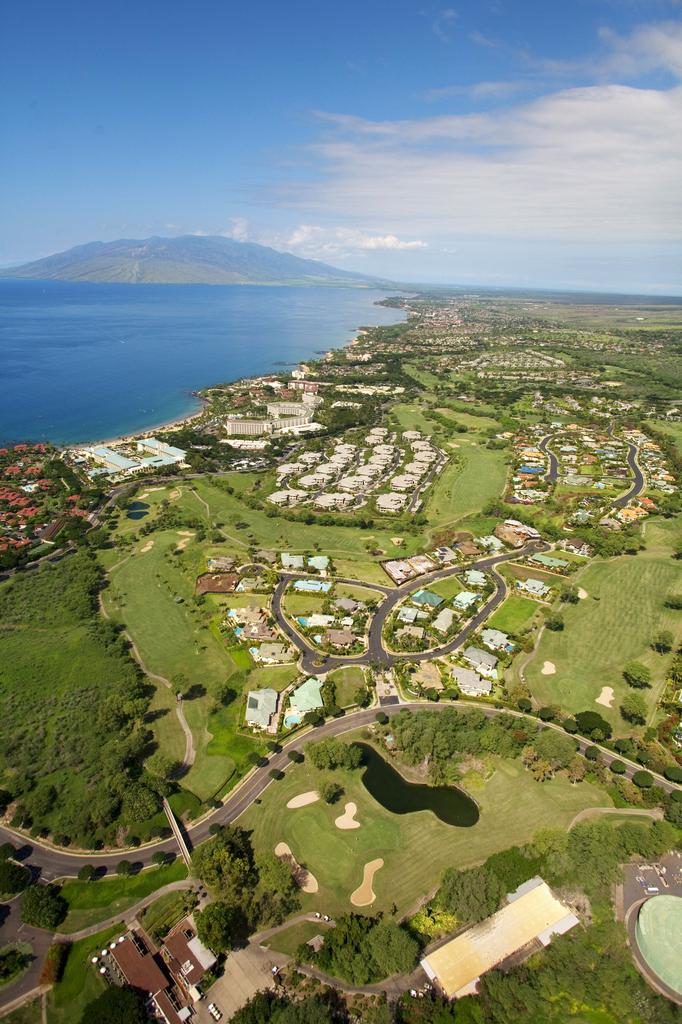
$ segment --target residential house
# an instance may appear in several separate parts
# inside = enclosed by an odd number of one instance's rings
[[[433,629],[444,634],[450,629],[454,621],[454,612],[449,608],[445,608],[440,611],[431,624]]]
[[[265,688],[248,692],[247,697],[245,718],[248,725],[261,729],[268,729],[277,711],[279,696],[276,690],[269,688]]]
[[[516,584],[517,588],[524,591],[534,597],[539,598],[545,598],[550,591],[550,587],[542,581],[536,578],[529,578],[525,580],[517,580]]]
[[[430,591],[421,589],[412,594],[411,600],[413,604],[427,606],[431,608],[435,608],[442,604],[444,599],[440,596]]]
[[[398,630],[397,629],[395,636],[399,639],[409,638],[417,640],[423,640],[425,633],[424,627],[414,626],[405,626]]]
[[[462,591],[456,595],[453,601],[453,606],[459,611],[466,612],[473,608],[480,598],[480,594],[469,591]]]
[[[485,573],[475,569],[469,569],[462,575],[467,585],[474,588],[480,588],[485,587],[488,581]]]
[[[324,635],[325,642],[337,647],[347,648],[352,646],[357,639],[349,629],[329,629]]]
[[[324,705],[321,694],[321,684],[318,678],[310,677],[295,690],[293,692],[290,697],[289,708],[289,712],[294,715],[302,716],[309,712],[321,709]]]
[[[496,668],[499,659],[489,652],[473,646],[469,646],[464,650],[462,657],[480,673],[493,679],[497,677]]]
[[[268,665],[273,664],[282,664],[293,660],[293,650],[284,643],[278,643],[268,642],[262,644],[251,652],[255,660],[260,663]]]
[[[507,650],[511,650],[513,647],[507,634],[499,630],[490,628],[487,628],[482,631],[481,637],[484,644],[491,649],[500,651]]]
[[[281,563],[283,568],[289,570],[303,570],[304,566],[304,557],[301,555],[292,555],[288,553],[282,553],[280,557]]]
[[[484,679],[474,670],[457,666],[452,669],[451,674],[453,679],[462,693],[468,696],[479,696],[488,695],[492,692],[493,684],[490,680]]]

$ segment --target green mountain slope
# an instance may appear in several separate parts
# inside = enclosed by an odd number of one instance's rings
[[[382,283],[361,275],[337,269],[321,262],[301,258],[253,243],[241,242],[219,236],[183,236],[176,238],[154,237],[142,240],[123,239],[111,242],[92,242],[18,267],[2,269],[0,276],[26,279],[126,283],[187,284],[276,284],[337,285],[361,287]]]

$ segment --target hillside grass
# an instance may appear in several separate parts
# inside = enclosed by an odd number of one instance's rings
[[[62,887],[61,894],[66,899],[69,908],[67,916],[58,929],[62,933],[69,934],[103,921],[117,914],[123,914],[127,909],[167,884],[187,878],[187,868],[181,859],[177,858],[172,864],[149,868],[129,877],[112,876],[86,882],[75,879],[66,881]],[[130,857],[134,860],[134,853]]]

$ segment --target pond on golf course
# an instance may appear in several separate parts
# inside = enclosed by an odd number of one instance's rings
[[[465,793],[454,785],[433,786],[409,782],[395,769],[370,744],[358,743],[363,753],[363,769],[362,782],[370,794],[391,813],[404,814],[430,809],[440,820],[449,825],[460,827],[470,827],[478,821],[479,811],[475,802]]]

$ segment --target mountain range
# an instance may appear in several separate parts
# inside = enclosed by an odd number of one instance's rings
[[[203,236],[188,235],[174,238],[156,237],[139,240],[124,239],[108,242],[92,242],[16,267],[1,269],[0,276],[13,278],[110,283],[160,284],[207,284],[218,285],[241,284],[314,285],[364,287],[388,283],[359,274],[338,269],[319,261],[306,259],[251,242],[243,242],[220,236]]]

